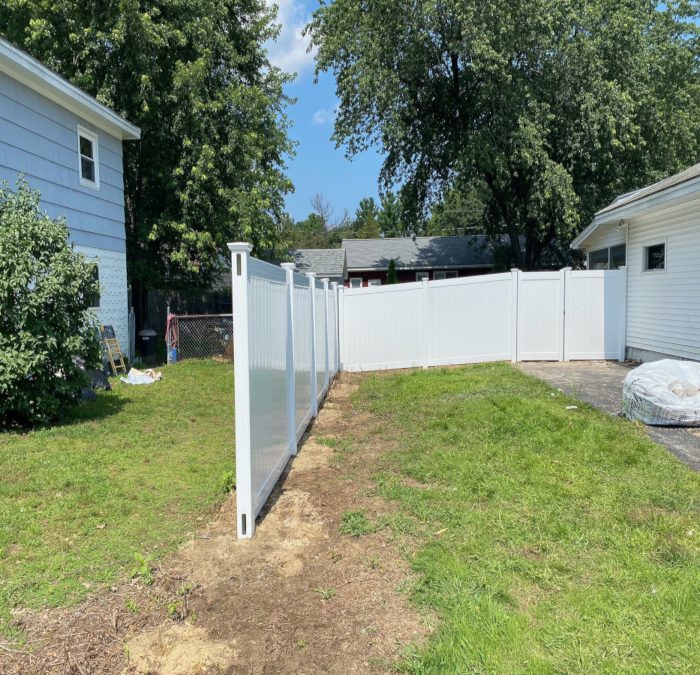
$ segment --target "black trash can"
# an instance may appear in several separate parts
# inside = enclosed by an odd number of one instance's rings
[[[156,352],[156,340],[157,334],[155,330],[146,328],[142,330],[138,333],[141,358],[142,358],[144,362],[151,362],[154,360]]]

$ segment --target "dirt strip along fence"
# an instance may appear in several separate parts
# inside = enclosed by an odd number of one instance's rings
[[[251,246],[245,243],[229,244],[232,257],[232,289],[236,320],[233,324],[234,345],[236,460],[237,532],[239,538],[253,537],[255,520],[290,458],[296,454],[298,443],[311,420],[315,417],[335,375],[339,369],[339,291],[335,283],[329,285],[328,279],[317,280],[313,274],[303,276],[295,272],[293,263],[285,263],[280,267],[250,257]]]

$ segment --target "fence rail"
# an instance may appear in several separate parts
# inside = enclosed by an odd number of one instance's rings
[[[338,343],[338,290],[335,284],[329,287],[328,279],[316,280],[313,274],[303,276],[295,273],[293,264],[285,263],[278,267],[250,257],[251,247],[246,243],[228,244],[232,257],[232,292],[236,318],[232,328],[237,357],[234,362],[235,390],[237,528],[238,538],[252,537],[255,527],[255,520],[291,456],[297,453],[297,444],[326,394],[339,366],[338,353],[328,346]]]

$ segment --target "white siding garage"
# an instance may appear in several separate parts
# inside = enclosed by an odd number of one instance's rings
[[[642,190],[623,196],[597,214],[592,224],[572,243],[572,247],[584,250],[590,263],[604,259],[598,252],[605,248],[626,243],[627,284],[626,343],[628,358],[646,361],[670,356],[685,359],[700,360],[700,163],[683,172]]]

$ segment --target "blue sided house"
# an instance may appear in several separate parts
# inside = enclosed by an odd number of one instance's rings
[[[122,142],[141,138],[139,129],[4,39],[0,38],[0,178],[14,188],[19,174],[23,174],[29,184],[41,192],[41,207],[52,217],[65,216],[74,247],[96,263],[102,291],[94,309],[101,323],[113,325],[124,353],[128,350],[128,325],[125,223]]]

